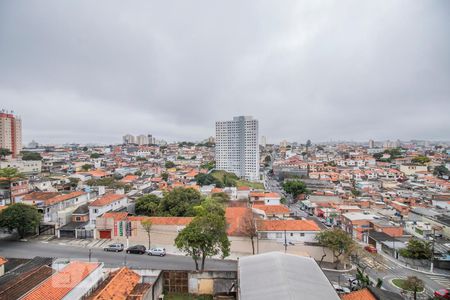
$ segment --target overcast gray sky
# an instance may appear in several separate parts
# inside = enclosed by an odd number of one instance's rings
[[[285,139],[302,142],[307,141],[389,139],[450,139],[450,1],[399,1],[395,0],[377,1],[299,1],[241,1],[110,1],[29,1],[5,0],[0,2],[0,108],[13,110],[22,116],[24,141],[34,139],[43,143],[80,142],[119,143],[123,134],[153,133],[157,138],[172,140],[199,140],[214,134],[214,121],[231,119],[234,115],[253,115],[260,122],[260,135],[266,135],[269,143]]]

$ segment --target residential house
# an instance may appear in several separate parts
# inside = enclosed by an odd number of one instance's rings
[[[39,300],[44,299],[49,300],[72,299],[81,299],[89,294],[97,285],[102,279],[103,275],[102,271],[103,263],[93,262],[72,261],[60,270],[45,280],[39,285],[30,291],[20,299],[27,300]]]
[[[253,208],[253,212],[255,213],[264,219],[284,219],[290,216],[290,212],[289,208],[284,205],[261,205],[255,204],[251,207]]]
[[[35,205],[43,215],[43,222],[52,224],[58,227],[62,226],[70,222],[72,213],[77,207],[87,203],[89,199],[89,195],[82,191],[77,191],[66,194],[62,194],[53,192],[33,192],[24,196],[21,201],[26,204]]]
[[[317,233],[320,232],[320,228],[314,221],[310,220],[257,220],[257,226],[259,239],[265,239],[274,240],[282,243],[286,242],[297,243],[301,243],[308,242],[312,243],[316,242],[315,238]]]
[[[96,219],[100,216],[107,212],[112,211],[116,211],[126,209],[128,205],[128,199],[126,195],[120,194],[107,194],[89,203],[89,228],[94,228],[96,223]]]

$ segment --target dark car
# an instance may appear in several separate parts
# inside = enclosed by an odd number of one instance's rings
[[[132,246],[128,248],[127,247],[126,253],[133,254],[142,254],[146,253],[146,247],[142,245],[134,245],[136,246]]]

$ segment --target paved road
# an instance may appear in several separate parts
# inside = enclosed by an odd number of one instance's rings
[[[123,252],[120,253],[106,252],[100,249],[91,249],[91,260],[104,262],[106,267],[117,267],[125,264],[131,267],[144,269],[181,270],[194,270],[195,266],[192,258],[184,256],[172,255],[167,255],[164,257],[156,257],[145,255],[127,254]],[[43,256],[47,257],[81,259],[85,260],[89,258],[89,249],[78,247],[74,247],[34,241],[24,242],[17,242],[0,240],[0,256],[16,258],[32,258],[36,256]],[[237,271],[237,262],[233,260],[208,259],[205,266],[206,270],[224,270]]]
[[[360,260],[360,265],[373,281],[379,278],[383,279],[383,288],[389,291],[400,293],[401,290],[392,285],[390,281],[395,278],[404,278],[408,276],[416,276],[425,282],[426,292],[429,296],[436,290],[450,286],[450,278],[436,275],[429,275],[407,269],[379,256],[373,256],[377,259],[373,259],[371,255],[370,255]],[[324,271],[324,272],[330,281],[339,283],[343,286],[349,286],[345,278],[342,273],[338,273],[329,271]],[[356,274],[354,270],[351,274]]]

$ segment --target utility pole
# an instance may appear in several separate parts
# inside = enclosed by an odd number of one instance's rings
[[[431,259],[430,268],[430,272],[433,272],[434,266],[434,254],[435,238],[435,233],[436,229],[433,225],[433,229],[432,244],[432,248]]]
[[[91,262],[92,249],[90,248],[89,247],[89,252],[88,256],[89,258],[89,262]]]
[[[287,241],[286,230],[284,230],[284,239],[285,253],[287,252]]]

